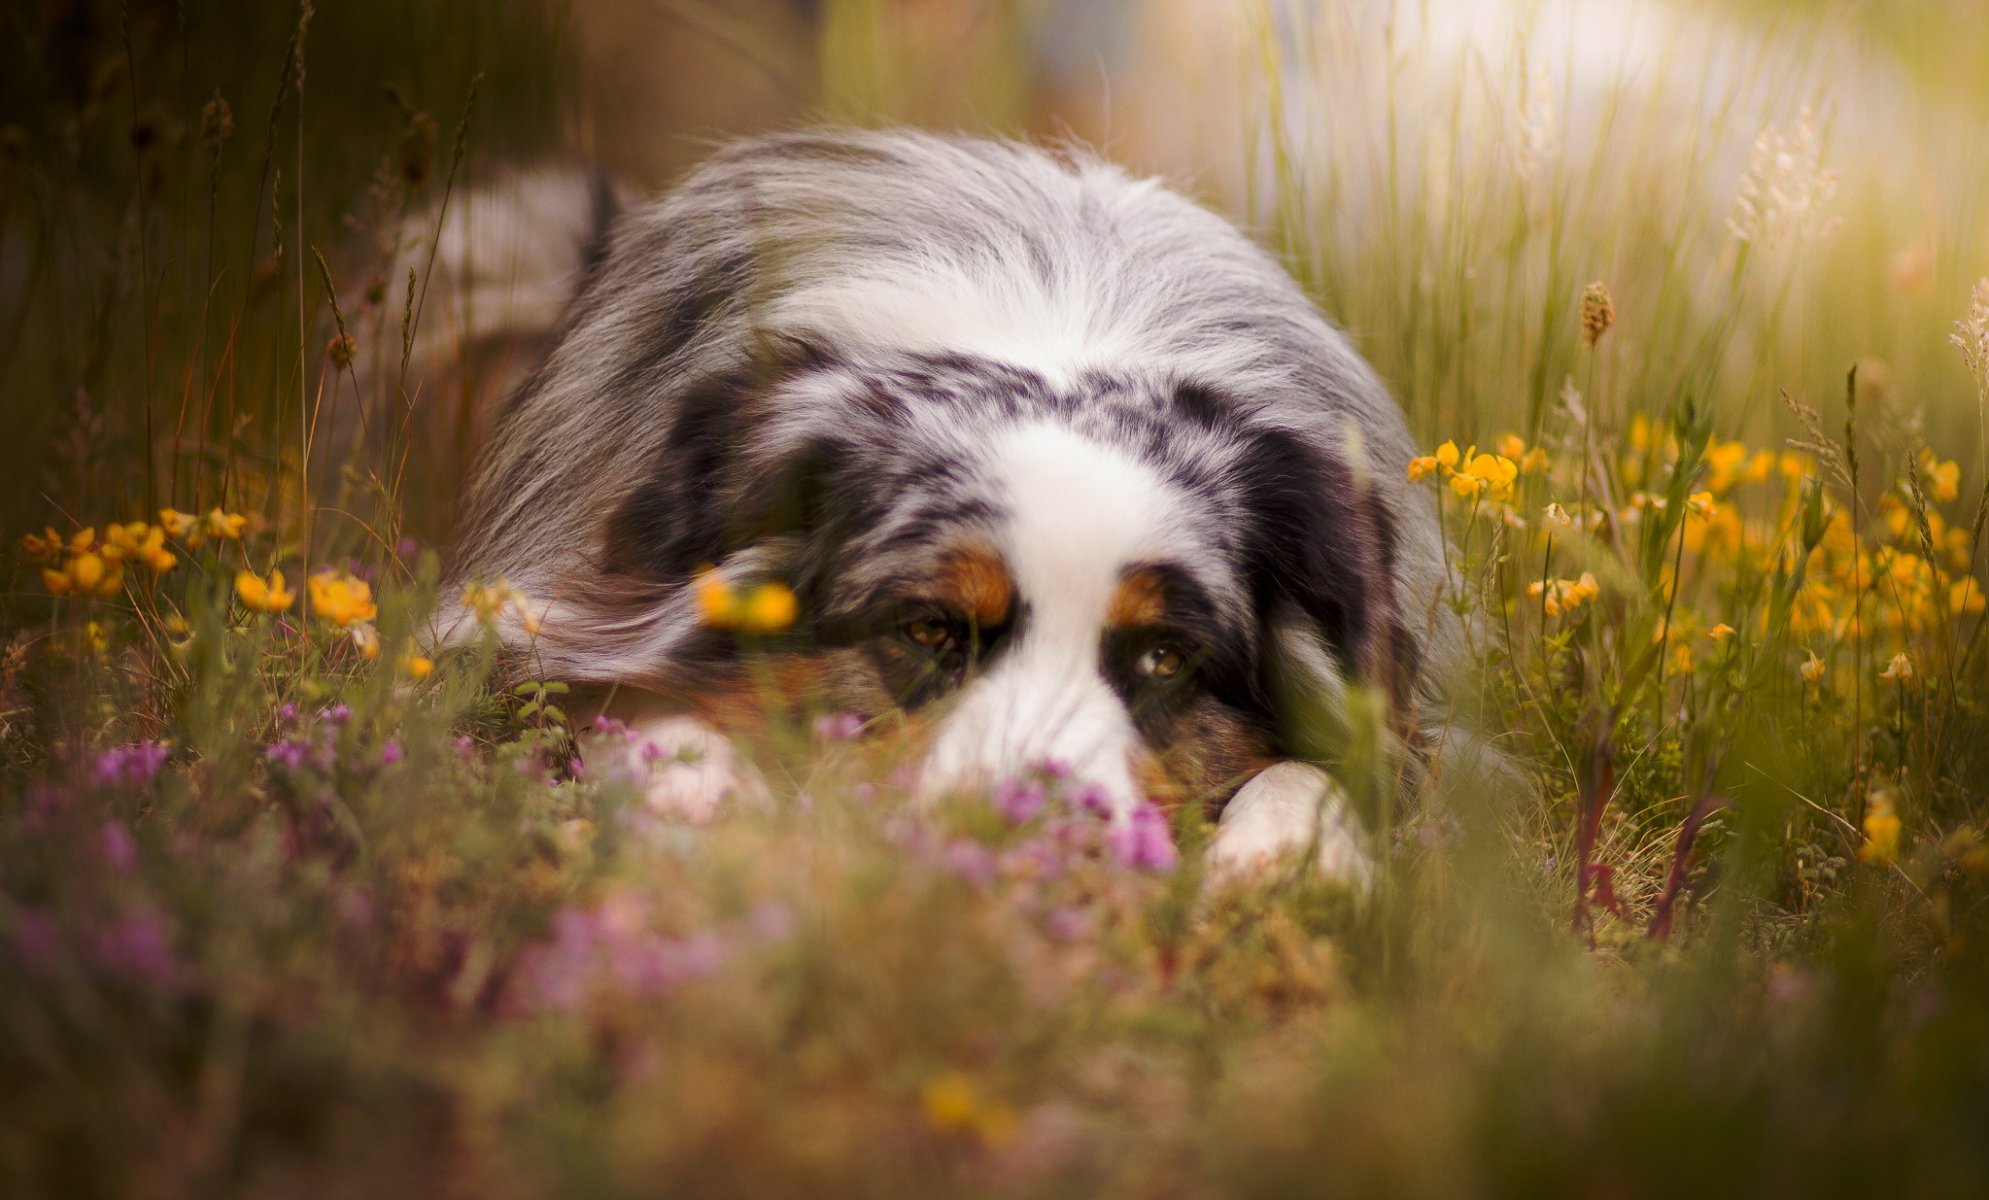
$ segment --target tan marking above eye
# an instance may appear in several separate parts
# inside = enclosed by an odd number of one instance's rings
[[[1148,569],[1132,571],[1122,579],[1111,598],[1107,613],[1107,624],[1111,629],[1148,626],[1160,623],[1165,614],[1165,589],[1159,572]]]
[[[971,544],[956,548],[945,555],[935,580],[937,595],[941,601],[981,628],[996,628],[1008,622],[1014,604],[1015,585],[1001,557],[986,546]]]
[[[1176,676],[1185,665],[1185,656],[1174,647],[1164,644],[1150,647],[1135,660],[1135,670],[1144,677],[1157,680],[1164,680]]]

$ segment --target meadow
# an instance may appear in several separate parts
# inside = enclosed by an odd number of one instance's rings
[[[1451,778],[1427,802],[1393,803],[1378,721],[1350,717],[1340,774],[1368,806],[1380,877],[1356,894],[1295,869],[1211,879],[1201,814],[1178,808],[1167,847],[1113,836],[1051,770],[924,811],[908,803],[890,744],[799,697],[770,696],[767,733],[748,748],[774,799],[696,826],[648,812],[633,780],[582,761],[567,687],[482,645],[436,650],[436,617],[542,604],[498,585],[443,594],[438,560],[484,404],[469,345],[425,378],[422,355],[474,322],[438,278],[434,242],[448,206],[559,145],[616,139],[569,108],[589,36],[565,6],[415,0],[391,7],[22,4],[0,26],[0,514],[0,1194],[28,1196],[666,1196],[1981,1195],[1989,1176],[1989,642],[1980,551],[1989,510],[1989,159],[1966,152],[1989,109],[1989,24],[1971,3],[1722,6],[1748,39],[1723,68],[1685,33],[1654,57],[1691,104],[1557,55],[1417,72],[1439,39],[1347,15],[1363,6],[1236,4],[1210,174],[1189,183],[1276,248],[1396,389],[1425,453],[1401,468],[1439,499],[1471,642],[1457,718],[1503,751],[1520,786]],[[832,2],[801,55],[807,117],[1043,132],[1025,61],[1037,5],[994,6],[955,73],[930,68],[919,4]],[[763,27],[721,8],[683,27],[747,39]],[[1845,67],[1844,38],[1897,68]]]

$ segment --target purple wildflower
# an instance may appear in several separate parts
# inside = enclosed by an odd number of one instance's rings
[[[380,756],[382,764],[386,766],[391,766],[400,763],[404,756],[403,748],[397,739],[390,739],[382,746]]]
[[[302,769],[310,747],[304,742],[297,740],[285,740],[266,747],[265,754],[269,761],[285,766],[293,770]]]
[[[982,843],[968,839],[957,839],[947,844],[941,854],[942,865],[951,873],[977,887],[985,887],[992,883],[996,875],[998,865],[995,853]]]
[[[363,928],[371,924],[375,908],[370,894],[363,889],[349,888],[339,892],[335,902],[336,910],[340,918],[346,925],[356,928]]]
[[[1052,937],[1065,942],[1076,942],[1088,938],[1096,927],[1095,913],[1075,906],[1067,905],[1054,908],[1045,919],[1046,928]]]
[[[169,749],[161,742],[137,742],[103,751],[96,759],[94,773],[98,782],[107,785],[138,785],[150,782],[164,765],[169,755]]]
[[[1071,806],[1080,812],[1103,818],[1110,818],[1113,808],[1110,798],[1104,789],[1094,784],[1086,784],[1070,801]]]
[[[99,933],[95,945],[97,964],[109,973],[123,976],[131,981],[158,986],[168,986],[178,977],[180,967],[171,950],[163,922],[153,913],[132,912]]]
[[[100,848],[107,863],[119,874],[130,874],[137,865],[137,847],[129,831],[120,821],[105,822],[100,835]]]
[[[995,807],[1011,821],[1017,824],[1027,823],[1042,811],[1047,801],[1047,792],[1041,783],[1026,779],[1010,778],[1002,781],[994,788],[993,799]]]
[[[318,715],[320,719],[332,725],[342,725],[349,721],[352,715],[349,706],[341,702],[322,709]]]
[[[1142,805],[1131,813],[1125,822],[1114,826],[1107,835],[1108,845],[1116,859],[1124,866],[1161,871],[1173,869],[1179,861],[1165,817],[1152,805]]]
[[[812,725],[816,740],[831,742],[855,740],[864,726],[863,718],[857,714],[845,712],[818,716]]]

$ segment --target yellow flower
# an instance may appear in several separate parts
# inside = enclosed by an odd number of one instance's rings
[[[46,527],[41,535],[30,533],[21,536],[20,543],[23,552],[31,561],[50,563],[56,562],[62,557],[66,544],[63,538],[51,527]]]
[[[1674,674],[1682,676],[1693,674],[1695,667],[1695,660],[1689,645],[1682,643],[1674,648],[1672,663],[1672,670]]]
[[[927,1124],[938,1131],[972,1133],[986,1143],[998,1145],[1012,1139],[1016,1126],[1015,1114],[1005,1106],[989,1102],[963,1073],[951,1070],[927,1082],[921,1091],[920,1106]]]
[[[1599,585],[1591,572],[1583,572],[1578,579],[1554,579],[1535,581],[1528,584],[1526,591],[1527,597],[1541,600],[1543,610],[1548,617],[1557,617],[1595,599],[1599,594]]]
[[[238,513],[226,513],[217,506],[207,514],[202,523],[205,534],[210,537],[228,540],[240,540],[248,524],[248,517]]]
[[[1919,461],[1927,479],[1927,492],[1938,502],[1951,502],[1959,497],[1960,468],[1956,460],[1939,461],[1930,449],[1923,449],[1919,455]]]
[[[1866,840],[1857,849],[1857,858],[1866,864],[1888,865],[1896,861],[1902,824],[1890,794],[1885,791],[1875,791],[1870,798],[1862,824]]]
[[[779,582],[764,582],[749,593],[733,588],[717,570],[708,567],[698,573],[693,583],[694,595],[702,621],[710,627],[752,633],[773,633],[790,627],[798,615],[798,601],[791,589]]]
[[[1744,444],[1737,441],[1715,442],[1708,446],[1704,456],[1708,469],[1708,487],[1711,493],[1724,494],[1738,478],[1748,459],[1748,453]]]
[[[1544,449],[1535,447],[1526,452],[1518,461],[1518,468],[1522,474],[1534,474],[1546,469],[1550,464],[1549,457]]]
[[[1825,662],[1811,650],[1805,660],[1799,667],[1799,671],[1803,679],[1808,682],[1817,682],[1823,675],[1825,671]]]
[[[110,526],[107,531],[108,550],[114,552],[117,559],[132,559],[141,562],[156,575],[169,571],[178,562],[177,557],[165,548],[165,531],[162,527],[141,522],[132,522],[127,524]]]
[[[1460,454],[1456,443],[1451,440],[1447,440],[1438,447],[1434,457],[1439,464],[1446,468],[1455,468],[1460,460]]]
[[[1508,433],[1501,436],[1495,444],[1498,454],[1512,460],[1517,461],[1523,458],[1527,451],[1527,446],[1524,440],[1515,434]]]
[[[344,571],[326,570],[313,575],[308,582],[311,609],[315,615],[342,629],[359,622],[371,621],[377,614],[377,608],[372,599],[370,585]]]
[[[1974,615],[1983,612],[1985,607],[1985,595],[1972,577],[1951,583],[1949,591],[1950,608],[1956,616]]]
[[[265,579],[247,570],[237,572],[235,579],[235,591],[242,603],[253,612],[276,613],[287,611],[295,601],[294,593],[286,589],[284,576],[280,570],[272,570]]]
[[[1883,682],[1894,682],[1902,684],[1910,682],[1914,675],[1914,669],[1911,659],[1904,651],[1892,657],[1882,672],[1880,677]]]
[[[109,639],[106,631],[102,625],[95,621],[89,621],[82,629],[79,639],[80,647],[88,652],[101,653],[109,648]]]
[[[1483,481],[1476,476],[1465,472],[1460,472],[1451,476],[1448,482],[1451,490],[1461,497],[1468,499],[1475,498],[1483,487]]]
[[[497,619],[505,609],[514,607],[523,613],[526,603],[525,595],[502,578],[491,584],[473,583],[465,588],[461,598],[463,606],[475,613],[480,623],[488,624]]]
[[[108,561],[104,555],[93,549],[75,551],[72,544],[71,557],[61,569],[44,568],[41,573],[44,584],[50,593],[59,596],[68,595],[110,597],[115,595],[123,588],[122,570],[115,561]]]
[[[1687,508],[1690,513],[1701,516],[1705,516],[1713,512],[1714,502],[1713,492],[1708,491],[1699,491],[1690,494],[1687,499]]]
[[[426,678],[433,672],[435,664],[430,658],[414,652],[403,659],[401,665],[403,671],[411,678],[418,680]]]
[[[159,510],[160,522],[170,536],[185,540],[195,533],[200,520],[196,514],[183,512],[167,507]]]
[[[1506,457],[1480,453],[1471,458],[1467,469],[1470,474],[1483,481],[1487,490],[1494,499],[1505,499],[1510,496],[1513,483],[1519,473],[1515,463]]]
[[[1437,471],[1439,464],[1437,459],[1433,456],[1418,456],[1410,460],[1407,468],[1406,477],[1409,482],[1418,482]]]
[[[1736,631],[1733,627],[1725,623],[1718,623],[1708,631],[1708,637],[1716,643],[1723,642],[1732,636]]]
[[[350,637],[364,659],[371,660],[378,658],[380,650],[379,638],[375,629],[368,621],[358,621],[349,626]]]
[[[726,627],[736,606],[733,590],[724,578],[714,568],[703,568],[694,579],[694,592],[699,612],[705,623],[717,627]]]
[[[749,624],[752,628],[765,632],[779,631],[792,626],[798,614],[798,600],[790,588],[778,582],[763,585],[755,591],[748,605]]]

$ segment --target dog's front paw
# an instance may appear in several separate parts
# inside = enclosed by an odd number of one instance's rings
[[[606,758],[610,769],[619,769],[642,788],[647,809],[655,815],[697,822],[708,821],[727,800],[756,803],[767,795],[759,777],[724,735],[692,716],[677,714],[641,716],[623,721],[608,722],[608,729],[590,736],[585,752],[590,759]]]
[[[1210,866],[1218,876],[1232,876],[1257,871],[1305,851],[1317,839],[1314,861],[1319,872],[1366,892],[1372,882],[1374,866],[1344,792],[1328,774],[1312,765],[1283,761],[1261,772],[1242,787],[1222,811],[1209,853]]]

